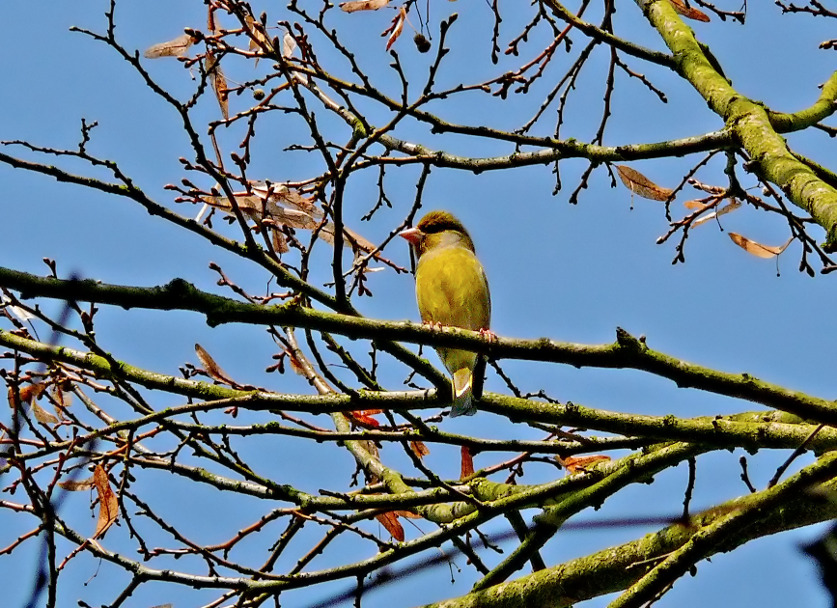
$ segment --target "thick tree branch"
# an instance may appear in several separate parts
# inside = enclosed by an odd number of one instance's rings
[[[812,168],[797,159],[777,132],[764,105],[747,98],[736,91],[720,71],[717,61],[695,38],[692,30],[685,25],[667,0],[636,0],[651,23],[657,30],[675,57],[678,71],[698,92],[706,101],[712,110],[722,117],[736,139],[747,152],[752,161],[748,168],[764,179],[777,185],[784,195],[795,204],[809,213],[826,232],[825,252],[837,251],[837,189],[822,180]],[[834,97],[837,93],[837,75],[832,75],[816,110],[799,120],[810,120],[821,115],[829,115],[835,111]]]
[[[627,589],[653,569],[654,565],[698,537],[695,543],[708,547],[699,540],[718,529],[713,526],[720,525],[724,532],[712,537],[711,547],[706,556],[732,550],[752,540],[837,517],[837,505],[816,497],[799,488],[808,488],[819,479],[833,475],[834,459],[832,454],[821,464],[817,463],[773,489],[735,499],[695,516],[688,522],[678,522],[653,534],[529,575],[457,598],[427,605],[422,608],[501,608],[549,605],[558,608],[566,608],[584,600]],[[743,525],[728,530],[724,524],[731,518],[738,518]],[[832,481],[822,489],[833,492],[836,486]],[[691,561],[700,561],[702,555]]]
[[[614,344],[591,346],[559,342],[545,338],[533,340],[503,339],[489,340],[479,333],[450,327],[437,328],[410,322],[378,321],[314,310],[294,303],[266,307],[234,300],[202,291],[179,278],[161,287],[145,288],[104,284],[90,280],[61,280],[0,268],[0,285],[21,291],[24,297],[46,297],[161,310],[191,310],[205,315],[209,325],[233,323],[288,325],[371,340],[405,341],[438,346],[457,346],[484,353],[495,359],[512,358],[593,367],[638,369],[670,379],[682,387],[691,387],[748,400],[822,422],[837,422],[837,409],[833,401],[814,397],[759,380],[746,373],[727,373],[686,362],[653,350],[623,330],[617,331],[617,340]],[[333,401],[334,409],[362,409],[361,402],[370,408],[375,403],[393,403],[393,396],[384,398],[365,391],[350,407],[343,401]],[[426,398],[420,395],[404,396],[394,402],[415,407]],[[229,398],[237,395],[220,388],[204,398]],[[0,342],[10,345],[18,338],[4,332],[0,334]],[[329,402],[312,399],[307,405],[321,407]],[[431,368],[427,375],[437,378]],[[44,345],[43,353],[53,352]]]

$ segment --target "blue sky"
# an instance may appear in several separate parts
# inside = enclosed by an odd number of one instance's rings
[[[822,397],[833,395],[833,275],[812,277],[797,272],[799,245],[792,244],[776,263],[746,255],[712,221],[693,232],[686,246],[687,264],[672,265],[675,240],[654,244],[668,228],[660,203],[634,197],[598,170],[577,206],[566,203],[585,162],[568,160],[560,165],[564,189],[553,196],[554,178],[546,166],[478,175],[434,168],[425,190],[425,206],[451,209],[469,227],[492,286],[493,330],[501,336],[540,337],[592,344],[613,341],[617,325],[646,338],[652,348],[721,370],[746,373]],[[158,201],[174,205],[165,185],[184,177],[178,157],[190,154],[176,115],[142,85],[128,65],[102,44],[67,29],[73,25],[103,31],[106,3],[59,4],[10,2],[0,6],[0,19],[7,24],[1,44],[0,140],[25,139],[44,146],[72,149],[77,143],[81,118],[98,121],[89,150],[115,161]],[[56,258],[61,274],[76,273],[110,282],[155,286],[179,276],[219,293],[207,264],[215,260],[237,281],[254,291],[265,290],[265,274],[154,218],[127,202],[0,166],[4,234],[0,242],[0,265],[44,273],[43,257]],[[784,112],[811,105],[834,67],[833,52],[816,51],[817,43],[834,35],[823,21],[793,15],[779,20],[778,7],[752,2],[746,27],[718,21],[691,26],[712,50],[739,91]],[[290,392],[309,392],[306,383],[292,375],[264,377],[274,347],[261,328],[228,326],[209,330],[197,314],[103,310],[98,331],[103,347],[139,366],[172,374],[186,361],[196,363],[192,344],[199,341],[234,378]],[[699,565],[699,576],[681,579],[660,605],[686,608],[709,605],[828,606],[812,565],[797,549],[816,529],[763,540]],[[710,415],[757,409],[756,405],[674,387],[671,383],[636,372],[585,370],[519,362],[503,362],[521,388],[594,407],[645,414]],[[654,141],[704,133],[723,126],[689,86],[659,69],[632,62],[669,95],[667,105],[621,73],[606,144]],[[282,467],[278,477],[309,491],[347,484],[354,465],[337,450],[308,452],[302,442],[255,438],[242,447],[267,469]],[[164,511],[189,510],[194,535],[217,541],[259,515],[258,505],[239,505],[216,491],[195,494],[159,475],[149,478],[145,497]],[[205,24],[204,3],[154,1],[121,3],[117,10],[117,35],[126,48],[139,50]],[[374,174],[351,182],[346,199],[347,224],[374,242],[398,225],[415,196],[416,167],[406,167],[387,174],[387,192],[395,206],[366,224],[358,221],[377,198]],[[487,62],[475,63],[488,52],[489,14],[484,2],[434,6],[433,19],[454,8],[462,14],[450,35],[451,53],[440,81],[471,69],[474,79],[496,73]],[[301,123],[271,122],[260,128],[251,175],[261,179],[295,179],[310,174],[312,157],[282,149],[304,135]],[[687,478],[683,467],[662,474],[654,486],[633,488],[607,502],[601,511],[580,514],[579,520],[678,513]],[[395,87],[380,33],[392,17],[392,12],[346,15],[334,13],[333,22],[374,76]],[[370,276],[374,297],[357,299],[355,305],[370,318],[418,320],[411,276],[385,270]],[[513,127],[535,110],[539,97],[509,102],[474,94],[437,107],[446,119]],[[445,567],[371,596],[410,606],[465,593],[475,579],[460,557],[461,572],[451,586]],[[696,509],[743,494],[737,452],[713,454],[699,460]],[[641,536],[651,528],[567,531],[545,549],[548,564]],[[96,573],[97,563],[85,558],[72,562],[61,590],[68,603],[81,596],[93,604],[109,602],[122,579]],[[602,88],[593,72],[583,78],[561,136],[588,139],[598,125]],[[745,207],[723,218],[723,228],[771,245],[785,242],[789,232],[779,219]],[[445,420],[445,428],[486,437],[540,437],[534,430],[485,413],[471,419]],[[38,547],[31,542],[13,561],[0,555],[0,583],[18,606],[28,591],[19,581],[34,569]],[[423,128],[407,125],[397,135],[476,157],[510,153],[508,145],[435,138]],[[195,85],[177,61],[144,62],[152,75],[182,99]],[[138,592],[137,606],[172,601],[177,608],[210,601],[214,594],[169,588]],[[632,163],[655,182],[673,187],[695,158]],[[644,46],[663,48],[634,5],[619,6],[618,24]],[[787,136],[794,147],[828,165],[835,143],[820,131]],[[754,483],[763,487],[786,455],[765,453],[751,463]],[[396,44],[408,74],[422,74],[429,59],[414,52],[406,36]],[[0,511],[0,547],[34,525]],[[453,477],[458,469],[456,450],[439,448],[429,458],[430,465]],[[88,515],[89,495],[70,494],[64,505],[79,522]],[[717,159],[697,174],[706,183],[723,183],[723,161]],[[385,254],[403,265],[410,264],[405,244],[393,242]],[[532,467],[523,481],[531,483],[555,476],[554,469]],[[200,103],[198,116],[217,120],[218,108],[210,96]],[[387,360],[390,388],[400,389],[405,372]],[[252,76],[252,69],[241,62],[226,69],[229,78]],[[274,21],[290,17],[281,4],[263,7]],[[289,594],[288,605],[306,605],[320,595]],[[321,250],[319,283],[329,280],[328,252]],[[241,133],[222,132],[222,146],[232,151]],[[489,373],[488,390],[506,391],[500,379]],[[685,191],[672,206],[678,214],[682,201],[700,194]],[[509,14],[503,40],[517,32]],[[321,592],[340,592],[350,585],[344,581]],[[80,163],[67,163],[68,170],[86,172]],[[192,217],[197,210],[182,205],[177,210]],[[250,100],[233,98],[233,111]],[[108,534],[127,536],[124,526]],[[219,516],[225,533],[215,534]],[[586,605],[605,606],[607,597]]]

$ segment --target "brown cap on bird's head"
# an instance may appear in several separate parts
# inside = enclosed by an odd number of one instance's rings
[[[466,230],[460,221],[453,215],[447,211],[436,210],[428,213],[418,222],[417,227],[426,233],[431,233],[440,232],[446,230],[450,230],[459,231],[467,234]]]
[[[423,240],[427,235],[436,234],[448,231],[460,233],[469,248],[473,250],[473,244],[470,236],[464,226],[455,216],[448,212],[439,210],[435,210],[427,213],[418,223],[414,228],[408,229],[399,233],[399,236],[406,239],[421,254]]]

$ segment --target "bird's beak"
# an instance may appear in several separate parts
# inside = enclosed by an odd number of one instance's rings
[[[421,238],[421,232],[418,228],[414,228],[406,229],[398,233],[398,235],[405,239],[411,244],[415,246],[419,245]]]

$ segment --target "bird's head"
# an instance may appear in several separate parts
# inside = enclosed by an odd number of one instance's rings
[[[449,212],[436,210],[427,213],[418,223],[415,227],[400,232],[399,236],[407,240],[415,249],[419,257],[428,250],[438,246],[455,245],[464,246],[474,252],[473,243],[467,231],[459,220]]]

